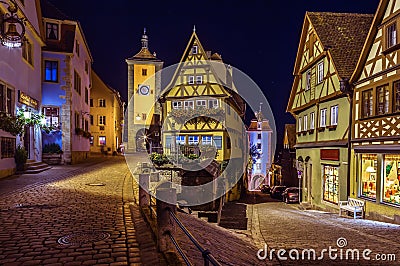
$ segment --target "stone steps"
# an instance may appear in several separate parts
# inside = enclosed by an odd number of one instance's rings
[[[26,164],[26,170],[22,173],[27,174],[34,174],[42,172],[51,168],[48,164],[42,162],[38,162],[33,160],[28,160]]]
[[[235,202],[227,202],[229,203],[225,203],[222,209],[220,222],[219,226],[229,229],[247,230],[247,224],[248,218],[246,217],[247,215],[247,208],[246,204]]]

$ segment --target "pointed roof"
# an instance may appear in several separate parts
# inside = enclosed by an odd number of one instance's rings
[[[148,37],[146,33],[146,28],[145,28],[141,39],[142,47],[140,51],[136,54],[128,59],[129,60],[149,61],[162,61],[155,56],[155,52],[153,55],[148,48]]]
[[[385,15],[385,12],[388,7],[390,0],[381,0],[378,7],[372,22],[372,26],[370,28],[369,32],[358,60],[356,69],[350,79],[350,84],[357,81],[361,74],[363,69],[362,67],[365,63],[375,39],[375,37],[379,29],[378,27],[379,27],[382,22]]]
[[[324,12],[307,12],[307,15],[319,38],[325,50],[329,50],[340,78],[343,79],[349,79],[354,72],[357,62],[370,28],[373,18],[372,14],[339,13]]]
[[[284,138],[283,143],[285,148],[292,149],[294,149],[294,147],[296,144],[296,125],[294,124],[285,124]]]

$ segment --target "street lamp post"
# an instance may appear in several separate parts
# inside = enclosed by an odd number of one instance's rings
[[[18,17],[17,13],[18,7],[14,0],[7,2],[0,0],[0,4],[1,3],[8,5],[8,11],[10,12],[3,15],[0,21],[0,39],[2,45],[11,48],[18,48],[22,46],[24,38],[25,32],[24,20]]]

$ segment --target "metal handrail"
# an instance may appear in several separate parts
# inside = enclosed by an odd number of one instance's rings
[[[214,258],[209,250],[203,248],[201,245],[194,237],[185,227],[171,210],[169,210],[171,216],[175,221],[176,223],[181,229],[185,234],[197,248],[201,253],[204,260],[204,265],[208,266],[209,264],[210,261],[212,265],[217,266],[221,266],[221,264]]]
[[[179,245],[174,238],[170,232],[168,232],[168,234],[172,242],[176,248],[179,254],[181,255],[187,266],[192,266],[192,265],[188,258]]]

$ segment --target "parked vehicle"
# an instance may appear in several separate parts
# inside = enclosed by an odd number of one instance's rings
[[[271,192],[271,198],[280,199],[282,199],[282,194],[286,188],[286,186],[274,186]]]
[[[298,203],[299,201],[300,194],[299,192],[299,188],[297,187],[288,187],[290,188],[286,188],[282,194],[282,200],[286,203]]]
[[[264,193],[271,193],[271,187],[267,185],[263,185],[261,188],[261,192]]]

